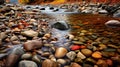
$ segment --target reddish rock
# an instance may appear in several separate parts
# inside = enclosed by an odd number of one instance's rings
[[[82,47],[78,45],[73,45],[72,47],[71,45],[71,50],[78,50]]]

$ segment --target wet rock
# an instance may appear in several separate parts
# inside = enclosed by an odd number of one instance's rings
[[[24,60],[19,62],[19,67],[38,67],[36,63],[32,61]]]
[[[8,55],[9,54],[0,54],[0,59],[2,59]]]
[[[72,40],[73,44],[79,45],[83,45],[84,43],[80,41],[73,41]]]
[[[38,36],[38,32],[36,32],[32,30],[28,30],[28,31],[21,32],[22,35],[29,37],[37,37]]]
[[[77,63],[74,63],[74,62],[70,64],[70,67],[83,67]]]
[[[82,47],[78,45],[73,45],[69,48],[71,48],[71,50],[78,50]]]
[[[83,63],[83,60],[79,57],[77,58],[75,58],[74,62],[82,64],[80,63]]]
[[[33,55],[32,60],[37,63],[41,63],[41,60],[39,56],[37,55]]]
[[[101,14],[106,14],[109,13],[105,10],[99,10],[98,13]]]
[[[64,65],[68,62],[64,59],[58,59],[57,62],[63,65]]]
[[[6,61],[7,59],[6,63],[6,67],[14,67],[14,66],[18,61],[20,58],[23,53],[24,55],[24,53],[23,49],[19,46],[20,47],[15,47],[9,55],[8,54]]]
[[[49,57],[51,54],[48,52],[44,52],[44,54],[43,52],[41,56],[45,57]]]
[[[108,66],[105,60],[103,60],[99,59],[96,64],[101,67],[108,67]]]
[[[67,54],[68,50],[67,49],[63,47],[60,47],[56,49],[55,54],[56,59],[57,58],[61,58],[65,56]]]
[[[102,58],[102,54],[99,52],[94,52],[92,55],[92,57],[97,59]]]
[[[92,55],[92,51],[88,49],[82,49],[81,52],[86,56],[91,56]]]
[[[22,55],[21,58],[22,59],[31,59],[32,58],[32,54],[30,53],[26,53]]]
[[[0,45],[2,45],[2,40],[6,38],[7,36],[5,32],[1,32],[0,35]]]
[[[97,61],[92,58],[88,58],[87,57],[86,62],[94,64],[96,64]]]
[[[25,50],[28,51],[35,49],[41,48],[43,46],[42,41],[34,40],[29,41],[25,42],[23,46],[24,46]]]
[[[76,53],[73,51],[71,51],[66,54],[66,55],[70,60],[74,60],[76,56]]]
[[[85,59],[87,57],[84,55],[82,54],[84,53],[78,52],[77,55],[78,58]]]
[[[120,27],[120,21],[116,20],[110,20],[108,21],[104,24],[108,27],[115,28]]]
[[[18,40],[18,37],[14,35],[15,36],[13,36],[9,39],[12,41]]]
[[[59,67],[58,63],[54,61],[47,59],[42,62],[42,67]]]
[[[51,27],[54,28],[61,30],[67,30],[71,27],[64,21],[62,21],[54,23]]]

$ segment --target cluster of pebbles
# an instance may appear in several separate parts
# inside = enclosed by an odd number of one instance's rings
[[[120,37],[112,38],[112,36],[119,36],[120,34],[120,33],[119,33],[115,35],[112,33],[104,32],[102,33],[106,34],[106,37],[99,35],[101,34],[94,33],[94,30],[91,29],[87,30],[82,30],[79,32],[79,36],[75,36],[71,34],[67,35],[66,37],[67,41],[66,44],[62,44],[65,46],[56,46],[55,43],[57,43],[58,39],[53,37],[52,38],[52,33],[50,31],[51,27],[49,24],[48,18],[43,15],[45,14],[41,14],[38,10],[27,10],[17,6],[18,5],[12,6],[8,5],[6,6],[1,6],[0,13],[0,67],[119,67],[120,59],[120,43],[119,41]],[[66,45],[70,45],[71,46],[66,46]]]

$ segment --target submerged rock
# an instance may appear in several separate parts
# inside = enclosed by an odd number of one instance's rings
[[[71,27],[64,21],[59,21],[61,22],[57,22],[51,26],[53,27],[51,28],[55,28],[61,30],[67,30]]]
[[[120,29],[120,21],[116,20],[110,20],[108,21],[104,24],[108,27],[114,28],[118,28],[119,27]]]

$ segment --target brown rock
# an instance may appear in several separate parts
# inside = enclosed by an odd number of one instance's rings
[[[102,58],[102,54],[99,52],[94,52],[92,55],[92,57],[97,59]]]
[[[59,47],[59,49],[58,47],[55,53],[55,57],[60,58],[65,56],[67,52],[68,52],[66,48],[63,47]]]
[[[71,63],[70,67],[83,67],[79,65],[80,64],[75,63]]]
[[[59,67],[58,63],[54,61],[47,59],[42,62],[42,67]]]
[[[41,48],[43,44],[42,45],[42,41],[34,40],[29,41],[25,42],[23,46],[24,46],[25,50],[28,51],[35,49]]]

